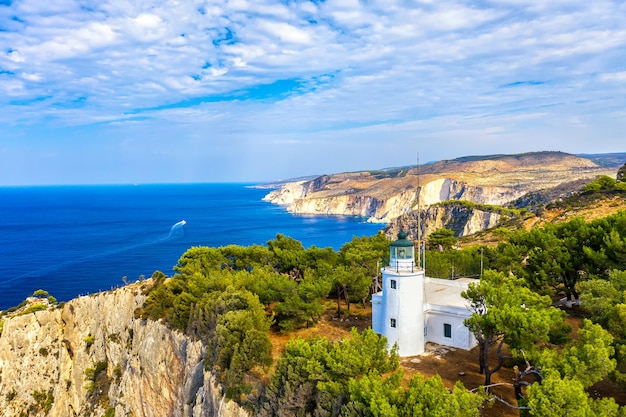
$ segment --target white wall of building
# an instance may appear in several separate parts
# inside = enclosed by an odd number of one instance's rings
[[[382,306],[383,300],[382,295],[382,291],[372,295],[372,329],[378,334],[382,334],[383,332],[382,319],[383,321]]]
[[[427,321],[426,341],[462,349],[469,350],[476,346],[476,341],[474,336],[464,324],[463,321],[467,317],[467,313],[463,316],[432,310],[427,313],[426,323]],[[445,324],[450,325],[450,337],[446,337],[445,332]]]

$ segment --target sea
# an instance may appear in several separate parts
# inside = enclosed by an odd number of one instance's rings
[[[17,305],[36,290],[43,289],[60,301],[66,301],[77,296],[111,289],[144,277],[149,278],[155,270],[171,276],[178,259],[189,247],[265,244],[279,233],[301,241],[305,247],[331,247],[337,250],[355,236],[371,236],[379,231],[383,225],[369,223],[359,217],[296,215],[288,213],[284,207],[265,202],[262,198],[271,190],[255,187],[251,184],[211,184],[0,187],[0,311]]]

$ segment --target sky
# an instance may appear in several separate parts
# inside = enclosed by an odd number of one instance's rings
[[[626,151],[626,3],[621,0],[500,0],[496,1],[376,0],[251,0],[0,0],[0,185],[85,184],[207,182],[260,182],[314,175],[409,165],[424,162],[474,155],[544,151],[598,153]]]

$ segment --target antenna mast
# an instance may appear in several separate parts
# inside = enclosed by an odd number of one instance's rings
[[[422,268],[421,256],[422,258],[422,247],[420,237],[421,231],[421,227],[420,220],[421,222],[420,202],[419,196],[421,191],[420,186],[420,173],[419,156],[419,152],[417,152],[417,163],[416,167],[417,171],[417,188],[416,192],[417,208],[417,225],[416,238],[418,245],[418,269]]]

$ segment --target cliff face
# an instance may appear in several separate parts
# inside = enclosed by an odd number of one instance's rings
[[[390,223],[395,219],[407,214],[416,208],[416,191],[419,190],[420,208],[425,209],[432,205],[449,200],[464,200],[479,204],[504,205],[529,194],[551,189],[565,183],[590,180],[599,175],[615,175],[617,168],[600,167],[588,159],[557,152],[539,152],[519,155],[500,155],[480,157],[468,157],[450,161],[443,161],[420,168],[420,172],[414,167],[383,171],[347,173],[321,176],[313,180],[298,181],[284,184],[266,196],[264,200],[285,206],[288,211],[300,214],[326,214],[368,217],[368,221]],[[493,224],[494,220],[470,220],[461,230],[465,235],[482,223]],[[441,219],[446,216],[429,213],[425,220],[429,221],[432,216]],[[486,216],[492,219],[492,214]]]
[[[421,188],[420,197],[420,205],[427,206],[450,200],[463,200],[482,204],[501,205],[505,204],[525,194],[528,188],[522,185],[514,186],[491,186],[473,185],[465,181],[461,181],[448,178],[441,178],[430,181]]]
[[[501,218],[499,213],[486,211],[471,207],[461,206],[431,206],[421,212],[420,222],[421,230],[420,237],[424,238],[434,231],[441,228],[447,228],[454,231],[456,236],[466,236],[497,226]],[[409,234],[409,239],[414,240],[418,238],[416,233],[417,213],[418,212],[414,211],[410,213],[397,218],[384,229],[385,234],[391,239],[396,239],[398,232],[402,229]]]
[[[200,341],[193,341],[157,322],[134,319],[134,312],[145,300],[138,288],[126,287],[110,292],[77,298],[60,307],[6,319],[0,339],[0,408],[4,417],[26,415],[60,417],[83,416],[101,416],[108,410],[110,416],[113,409],[116,416],[194,416],[248,417],[247,413],[234,403],[225,401],[211,374],[203,370],[205,348]]]

